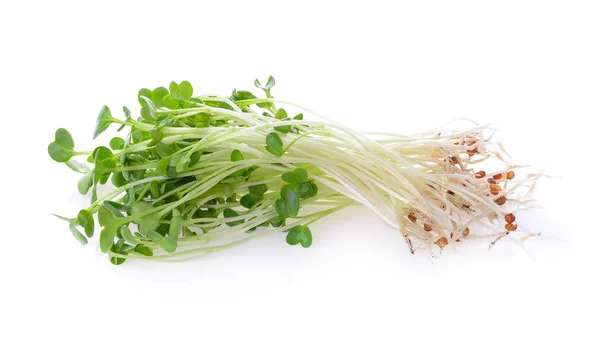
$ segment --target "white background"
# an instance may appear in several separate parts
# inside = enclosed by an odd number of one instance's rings
[[[600,109],[600,11],[595,1],[480,1],[350,2],[173,1],[115,2],[16,1],[2,3],[0,13],[0,51],[2,221],[0,335],[3,342],[40,341],[229,341],[273,342],[304,341],[434,341],[487,342],[565,340],[583,342],[597,337],[598,281],[598,147],[596,139]],[[483,242],[433,259],[409,255],[401,236],[367,211],[355,208],[313,225],[314,242],[310,250],[287,246],[282,235],[275,235],[185,264],[126,263],[116,268],[100,252],[95,238],[86,248],[74,241],[65,224],[51,217],[50,213],[75,214],[88,200],[76,192],[77,175],[49,159],[45,150],[57,127],[66,127],[73,133],[77,147],[90,148],[95,117],[101,106],[137,108],[137,90],[189,79],[197,92],[229,94],[232,88],[250,88],[255,77],[276,76],[275,96],[302,103],[358,129],[417,132],[465,115],[482,123],[492,123],[516,161],[544,168],[558,178],[541,181],[538,194],[543,210],[532,212],[522,219],[531,231],[543,231],[543,236],[520,245],[504,243],[489,251]]]

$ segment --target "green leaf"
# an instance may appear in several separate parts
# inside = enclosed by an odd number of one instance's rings
[[[287,232],[286,241],[288,244],[293,245],[300,243],[302,247],[307,248],[312,244],[312,235],[310,230],[307,226],[303,225],[301,226],[297,226],[291,229]]]
[[[196,151],[190,155],[190,161],[188,167],[190,167],[190,168],[197,164],[199,162],[202,155],[202,152],[200,151]]]
[[[171,158],[167,157],[160,159],[158,163],[157,162],[156,173],[159,175],[163,175],[166,173],[167,169],[169,166]]]
[[[85,210],[82,210],[78,213],[77,220],[80,226],[84,228],[85,232],[85,233],[88,237],[92,237],[93,236],[95,223],[92,215],[89,211]]]
[[[115,137],[110,140],[109,145],[113,150],[120,150],[124,148],[125,141],[121,138],[119,137]]]
[[[168,157],[172,155],[176,152],[174,148],[170,145],[168,145],[162,142],[158,142],[156,145],[156,149],[159,156],[163,158]]]
[[[295,120],[303,120],[303,115],[304,114],[300,113],[292,118]]]
[[[147,233],[147,237],[149,238],[155,243],[160,246],[161,245],[164,238],[165,237],[155,231],[154,231]]]
[[[95,139],[96,138],[109,127],[110,124],[114,122],[114,119],[111,114],[110,110],[107,106],[103,106],[97,118],[96,129],[95,127],[93,139],[94,138]]]
[[[266,140],[266,150],[272,154],[276,156],[282,156],[284,152],[283,149],[283,143],[280,137],[277,133],[273,132],[272,132],[267,135]]]
[[[266,184],[258,184],[260,185],[255,185],[247,187],[249,188],[250,195],[251,194],[261,197],[266,191],[267,193],[268,188]]]
[[[115,218],[113,213],[105,206],[101,206],[98,212],[98,217],[99,223],[103,228],[100,233],[100,245],[101,251],[105,253],[109,251],[113,244],[114,239],[119,228],[119,226]]]
[[[143,133],[140,131],[132,131],[131,134],[131,139],[134,144],[136,144],[142,141],[144,137],[143,138]]]
[[[145,106],[146,105],[146,101],[142,98],[142,96],[146,98],[151,100],[152,98],[152,91],[146,88],[142,88],[138,93],[138,100],[141,106]]]
[[[268,80],[265,86],[262,86],[262,85],[257,78],[254,82],[255,86],[264,90],[270,90],[275,84],[275,78],[274,80],[273,76],[269,76]]]
[[[146,145],[149,147],[155,146],[155,145],[163,139],[163,135],[161,130],[155,129],[151,129],[149,132],[149,136],[153,139]]]
[[[136,240],[128,226],[129,225],[122,225],[118,231],[123,238],[128,242],[132,244],[137,244]]]
[[[140,116],[147,122],[151,122],[151,123],[155,121],[155,112],[150,106],[146,105],[140,109]]]
[[[95,149],[93,154],[94,158],[95,168],[103,167],[110,168],[115,167],[116,164],[113,158],[113,154],[111,150],[103,146],[100,146]]]
[[[162,106],[171,109],[176,109],[180,107],[180,105],[179,100],[175,99],[171,94],[168,94],[163,97],[162,102]],[[164,117],[163,117],[159,126],[163,127],[168,126],[168,118],[166,118],[167,120],[166,122]]]
[[[164,87],[156,87],[152,92],[152,97],[151,99],[153,103],[157,108],[162,107],[164,106],[163,101],[166,95],[169,95],[169,90]]]
[[[131,111],[127,108],[129,107],[123,106],[122,109],[126,118],[126,119],[130,119],[131,117]]]
[[[285,205],[288,215],[287,217],[293,217],[297,216],[299,210],[300,204],[300,200],[298,195],[295,190],[289,189],[285,192],[285,193],[282,198],[285,204]]]
[[[179,88],[180,94],[184,100],[189,100],[193,95],[193,88],[190,82],[186,81],[182,81],[179,85]]]
[[[229,198],[234,196],[235,192],[235,191],[232,185],[229,184],[225,184],[223,190],[225,197]]]
[[[280,197],[283,198],[284,198],[288,191],[296,191],[296,185],[294,184],[287,184],[283,186],[280,191]]]
[[[99,182],[102,184],[106,183],[111,172],[106,170],[106,169],[115,167],[116,165],[115,161],[114,161],[112,152],[107,147],[100,146],[95,149],[93,154],[94,156],[95,169],[94,172],[94,184]]]
[[[206,113],[200,113],[191,118],[196,125],[194,126],[198,128],[208,127],[210,124],[210,114]]]
[[[139,224],[139,231],[143,234],[147,234],[157,229],[160,225],[160,219],[157,214],[153,214],[142,218],[138,220]]]
[[[155,231],[153,231],[148,234],[149,238],[167,252],[171,253],[175,251],[177,246],[177,242],[176,239],[169,237],[165,237]]]
[[[306,181],[308,182],[304,182],[297,184],[296,185],[296,190],[301,198],[307,198],[311,197],[316,196],[318,192],[318,188],[315,183],[311,181]]]
[[[240,204],[244,207],[248,209],[252,208],[254,205],[260,201],[262,197],[261,196],[257,196],[253,194],[245,194],[240,200]]]
[[[72,137],[68,131],[63,128],[58,128],[55,133],[55,138],[53,142],[48,145],[48,153],[52,159],[58,162],[67,162],[73,155],[74,143]]]
[[[74,149],[74,142],[71,135],[67,130],[63,128],[60,128],[56,130],[55,135],[55,143],[65,148],[65,149],[72,150]]]
[[[114,257],[110,257],[110,262],[114,265],[118,265],[123,264],[126,260],[125,258],[113,256]]]
[[[230,159],[232,162],[244,160],[243,154],[238,150],[236,149],[237,150],[233,150],[231,154]]]
[[[283,181],[293,184],[307,181],[308,179],[308,175],[305,169],[301,168],[297,168],[293,170],[295,171],[283,173],[281,177]]]
[[[280,227],[285,226],[285,217],[281,216],[279,216],[270,220],[270,224],[274,227]],[[280,200],[282,199],[277,199]]]
[[[271,76],[269,76],[267,83],[264,87],[262,85],[257,78],[254,83],[256,87],[263,89],[268,98],[272,97],[271,96],[270,90],[275,84],[275,79]],[[256,104],[260,107],[267,108],[269,108],[271,104]]]
[[[256,98],[251,92],[242,90],[238,91],[235,89],[234,89],[230,98],[234,101],[238,101],[245,100],[254,99]]]
[[[283,119],[288,117],[288,115],[286,111],[282,108],[278,108],[275,114],[275,118],[279,119]]]
[[[59,145],[55,143],[50,143],[48,146],[48,153],[51,158],[57,162],[67,162],[72,156],[72,152],[65,149]]]
[[[196,236],[197,234],[189,229],[190,228],[185,227],[184,230],[184,236],[187,237]]]
[[[313,197],[317,195],[318,193],[318,187],[316,183],[312,182],[310,182],[311,188],[312,188],[312,192],[310,196]]]
[[[176,168],[177,173],[180,173],[186,170],[191,161],[189,157],[183,156],[177,161]]]
[[[145,256],[153,256],[153,250],[149,247],[145,246],[141,244],[137,244],[134,249],[134,251]]]
[[[74,222],[72,222],[69,226],[69,228],[72,234],[82,245],[86,245],[88,242],[86,237],[78,231]]]
[[[160,225],[160,219],[157,212],[153,214],[150,214],[133,221],[138,224],[140,233],[144,235],[148,235],[148,233],[153,231],[157,229]],[[140,202],[133,205],[131,211],[131,216],[136,216],[147,211],[154,209],[154,207],[151,203]]]
[[[118,254],[123,254],[127,256],[128,252],[134,247],[127,245],[123,239],[119,239],[117,243],[112,245],[110,249],[110,251]],[[126,258],[113,256],[109,259],[111,263],[115,265],[119,265],[125,262]]]
[[[111,183],[116,187],[120,187],[126,185],[128,182],[124,177],[122,172],[116,172],[115,174],[114,172],[111,178]]]
[[[193,88],[191,84],[187,81],[183,81],[179,84],[178,84],[174,81],[170,83],[169,87],[172,97],[178,100],[185,101],[189,100],[192,97],[193,93]]]
[[[78,190],[80,194],[85,195],[89,192],[90,187],[92,186],[93,180],[93,176],[94,176],[93,172],[90,172],[86,174],[79,180],[78,185]]]
[[[285,218],[290,217],[289,212],[288,214],[287,208],[283,199],[279,198],[278,198],[275,203],[275,208],[278,214],[283,218]]]
[[[99,225],[103,227],[109,225],[113,220],[114,222],[114,214],[105,206],[101,206],[98,211],[98,217]]]
[[[177,240],[171,236],[164,238],[163,239],[161,246],[163,249],[164,250],[169,253],[175,252],[177,247]]]
[[[223,213],[225,219],[226,218],[233,218],[239,216],[239,215],[235,210],[228,208],[226,208]],[[244,220],[242,219],[240,220],[230,222],[225,223],[230,227],[238,225],[244,222]]]
[[[158,182],[156,181],[152,181],[150,184],[150,189],[152,196],[152,197],[156,199],[160,197],[161,195]]]
[[[282,126],[277,126],[273,127],[273,129],[279,132],[286,133],[290,133],[292,129],[292,126],[290,125],[286,125]]]

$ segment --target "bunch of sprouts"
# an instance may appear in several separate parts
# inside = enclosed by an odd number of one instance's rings
[[[525,208],[539,175],[518,175],[519,166],[511,164],[501,144],[493,141],[493,129],[470,122],[466,130],[444,128],[407,136],[393,133],[358,132],[295,104],[273,98],[270,92],[276,81],[271,76],[264,86],[257,80],[254,84],[266,94],[260,98],[247,91],[234,90],[229,97],[210,95],[194,96],[190,82],[171,83],[169,88],[143,89],[139,91],[140,115],[134,120],[128,107],[123,108],[125,120],[117,119],[107,107],[103,107],[98,117],[94,139],[113,124],[129,130],[125,136],[112,138],[108,147],[100,146],[91,151],[77,151],[68,130],[58,129],[47,150],[53,159],[82,174],[78,187],[80,193],[91,195],[91,204],[75,217],[59,217],[67,221],[72,234],[83,244],[95,234],[96,220],[100,227],[100,247],[116,265],[130,258],[172,261],[185,260],[230,247],[272,232],[284,232],[286,243],[308,247],[312,244],[311,224],[328,215],[354,205],[366,206],[404,237],[409,251],[426,250],[433,253],[468,239],[486,238],[491,246],[511,233],[531,236],[518,227],[517,208]],[[99,197],[98,186],[110,181],[115,187]],[[87,163],[76,161],[78,156],[87,156]]]

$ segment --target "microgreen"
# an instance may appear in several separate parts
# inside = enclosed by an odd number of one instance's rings
[[[257,185],[253,185],[248,187],[249,191],[249,193],[258,197],[262,196],[262,195],[268,191],[268,186],[264,184],[259,184]]]
[[[275,79],[272,77],[274,76],[269,76],[269,77],[265,86],[262,85],[258,79],[257,78],[254,82],[254,85],[258,88],[259,88],[265,91],[265,93],[270,99],[271,95],[270,92],[271,88],[273,88],[275,84]]]
[[[110,110],[107,106],[103,106],[97,117],[96,126],[94,133],[93,138],[96,138],[108,128],[115,120],[112,116]]]
[[[169,86],[169,90],[173,98],[177,100],[186,101],[190,99],[192,97],[193,93],[193,89],[191,84],[187,81],[183,81],[179,84],[178,85],[175,81],[171,82]]]
[[[71,135],[65,128],[61,128],[55,131],[55,138],[53,142],[48,145],[48,153],[52,159],[58,162],[67,162],[74,154],[74,143]]]
[[[230,208],[226,208],[223,213],[224,218],[235,218],[239,216],[238,212]],[[243,220],[234,221],[230,221],[226,223],[229,226],[235,226],[241,224],[245,220],[241,219]]]
[[[312,234],[310,230],[307,226],[303,225],[301,226],[297,226],[289,230],[286,237],[286,242],[291,245],[297,245],[299,242],[302,247],[307,248],[311,246],[312,242]]]
[[[93,172],[89,172],[83,176],[78,183],[78,189],[79,193],[83,195],[87,194],[91,186],[92,186],[94,174]]]
[[[244,160],[243,154],[240,151],[236,149],[237,150],[233,150],[230,157],[230,160],[233,162]]]
[[[298,193],[293,188],[283,187],[281,193],[281,198],[276,200],[276,209],[279,215],[286,218],[295,217],[298,213],[300,205],[300,199]]]
[[[78,224],[84,228],[85,230],[86,235],[91,238],[93,236],[94,230],[94,220],[92,215],[89,211],[85,210],[81,210],[78,214],[77,218]]]
[[[288,183],[298,183],[306,181],[308,181],[308,174],[305,169],[301,168],[297,168],[290,172],[283,173],[281,177],[283,181],[287,182]]]
[[[195,95],[190,81],[172,82],[167,87],[141,88],[137,94],[139,117],[134,118],[129,108],[123,107],[124,121],[114,117],[107,106],[102,107],[97,117],[93,138],[99,137],[112,124],[120,125],[116,136],[111,138],[107,146],[98,146],[90,151],[76,151],[72,135],[64,127],[56,130],[53,141],[48,145],[48,155],[81,175],[77,187],[80,194],[90,194],[91,204],[78,212],[75,218],[62,217],[75,239],[84,245],[99,230],[100,249],[109,255],[110,262],[117,265],[136,258],[171,260],[185,259],[222,249],[269,232],[285,232],[287,244],[308,247],[312,244],[312,234],[307,225],[353,204],[365,205],[403,234],[412,252],[412,239],[443,247],[457,237],[464,238],[469,233],[462,228],[484,219],[494,220],[509,211],[502,207],[512,188],[500,196],[500,182],[492,187],[473,172],[469,164],[476,153],[491,159],[501,156],[486,150],[492,143],[483,136],[481,128],[463,131],[444,130],[421,134],[415,139],[391,134],[367,135],[330,122],[303,121],[305,116],[287,107],[289,103],[277,100],[271,95],[276,80],[271,76],[263,83],[257,79],[254,84],[260,91],[255,93],[235,88],[229,96]],[[497,173],[500,178],[513,179],[514,173]],[[99,188],[110,181],[105,191]],[[515,231],[517,225],[506,228]]]
[[[284,152],[283,147],[283,142],[278,134],[274,132],[270,132],[266,137],[266,145],[265,147],[267,151],[276,156],[282,156]]]

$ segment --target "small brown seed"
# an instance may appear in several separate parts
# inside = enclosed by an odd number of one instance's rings
[[[470,232],[469,228],[467,226],[463,232],[463,236],[465,237],[469,236]]]
[[[441,248],[442,248],[448,245],[448,241],[446,237],[440,237],[436,242],[437,245]]]
[[[470,156],[471,157],[475,155],[477,151],[475,149],[473,150],[467,150],[467,152],[468,156]]]
[[[517,225],[513,223],[508,223],[505,225],[505,229],[508,231],[515,231],[517,229]]]
[[[427,223],[425,223],[424,226],[424,230],[428,232],[431,231],[432,231],[432,230],[431,226]]]
[[[499,185],[495,184],[490,184],[490,192],[494,195],[498,195],[502,190],[502,189]]]
[[[488,178],[487,181],[488,183],[492,184],[496,184],[496,181],[492,178]]]
[[[507,214],[506,214],[504,218],[505,218],[505,220],[508,224],[512,224],[516,219],[515,215],[511,213]]]
[[[452,191],[451,190],[447,190],[447,193],[450,195],[454,195],[456,194]]]
[[[503,175],[501,174],[495,174],[493,177],[494,180],[499,180],[503,178]]]
[[[408,216],[409,220],[410,220],[414,223],[415,223],[417,219],[415,215],[412,213],[411,212]]]
[[[485,171],[479,171],[475,173],[475,177],[478,179],[485,177],[486,174]]]
[[[499,205],[503,205],[505,204],[507,199],[506,198],[505,196],[502,196],[498,198],[495,201],[495,203]]]
[[[507,178],[508,180],[512,180],[513,179],[515,175],[514,171],[509,171],[507,174]]]

